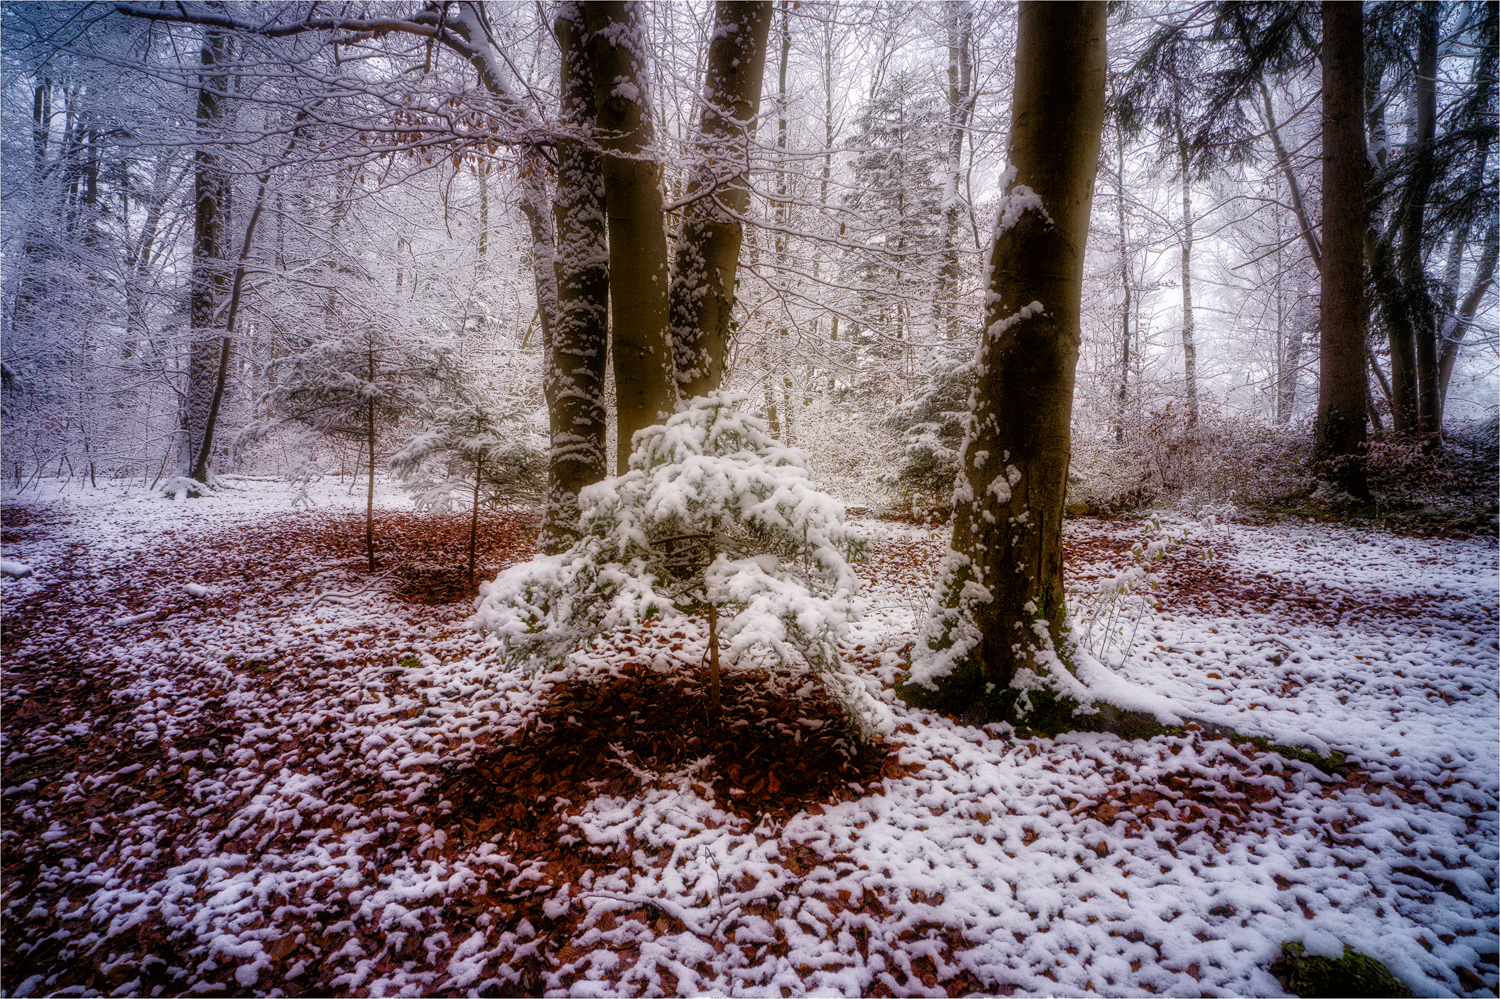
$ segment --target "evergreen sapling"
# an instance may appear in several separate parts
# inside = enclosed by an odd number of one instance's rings
[[[710,628],[708,656],[730,666],[768,655],[781,667],[810,671],[864,739],[889,731],[893,723],[888,707],[875,696],[867,682],[839,658],[837,645],[861,612],[857,577],[848,562],[864,545],[844,523],[842,505],[813,487],[805,453],[777,445],[762,421],[741,411],[742,394],[717,393],[695,399],[667,422],[636,433],[628,472],[581,490],[578,540],[568,550],[513,567],[483,586],[473,625],[496,638],[504,661],[533,673],[562,667],[570,654],[601,634],[645,625],[679,626],[690,617],[706,617]]]

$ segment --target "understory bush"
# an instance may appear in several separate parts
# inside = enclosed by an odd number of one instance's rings
[[[1493,415],[1452,425],[1439,443],[1425,437],[1399,437],[1391,435],[1373,440],[1368,444],[1366,467],[1368,483],[1378,502],[1387,506],[1423,506],[1450,507],[1462,505],[1465,501],[1491,503],[1496,493],[1497,469],[1500,465],[1500,444],[1497,440],[1497,419]]]
[[[1311,426],[1305,423],[1276,425],[1249,417],[1225,415],[1203,405],[1197,423],[1190,422],[1186,411],[1170,404],[1161,409],[1127,418],[1122,426],[1091,422],[1074,427],[1068,496],[1071,513],[1113,514],[1162,503],[1193,509],[1226,504],[1255,505],[1306,491],[1313,486],[1308,464],[1313,445]]]
[[[865,546],[845,525],[842,505],[813,488],[805,452],[778,446],[762,421],[741,411],[745,396],[724,393],[696,399],[664,424],[637,432],[628,472],[581,490],[578,540],[562,554],[538,556],[483,585],[473,625],[498,639],[500,657],[531,673],[559,668],[573,651],[610,632],[647,625],[678,626],[693,616],[707,619],[712,682],[717,686],[718,663],[770,659],[776,667],[810,671],[865,738],[890,729],[889,710],[839,655],[837,645],[861,612],[858,578],[847,562]]]

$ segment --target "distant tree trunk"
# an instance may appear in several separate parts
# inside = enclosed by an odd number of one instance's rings
[[[1500,231],[1492,219],[1486,233],[1483,253],[1473,282],[1451,319],[1445,321],[1442,332],[1438,379],[1438,416],[1440,425],[1455,364],[1464,337],[1473,320],[1479,305],[1495,282],[1497,259],[1500,255]],[[1468,236],[1464,233],[1455,238],[1454,255],[1459,255]]]
[[[484,452],[481,450],[476,454],[474,475],[475,481],[472,499],[470,534],[468,550],[468,586],[472,588],[475,582],[475,569],[477,538],[477,525],[482,481]]]
[[[258,186],[253,209],[247,222],[230,290],[229,301],[223,323],[218,367],[203,436],[191,474],[198,482],[206,482],[211,448],[226,385],[232,339],[236,326],[250,254],[259,220],[263,213],[269,180],[275,164],[268,164],[258,178]],[[281,159],[289,157],[300,135],[300,130],[294,130]],[[306,116],[300,115],[299,122]]]
[[[778,7],[780,15],[780,35],[777,96],[776,193],[775,202],[777,230],[774,236],[775,262],[778,272],[787,267],[788,234],[791,213],[788,198],[788,165],[786,157],[788,126],[787,77],[790,51],[789,0],[780,0]],[[788,404],[788,411],[783,414],[784,420],[778,419],[775,391],[776,373],[779,365],[768,358],[766,377],[766,408],[768,423],[772,436],[788,444],[792,417],[790,410],[790,390],[782,393]],[[787,306],[782,302],[778,315],[782,321],[775,333],[773,349],[784,353],[789,336]],[[783,363],[790,361],[783,356]]]
[[[676,248],[670,296],[671,330],[677,382],[684,397],[700,396],[719,389],[725,371],[732,339],[730,327],[742,233],[740,220],[749,203],[748,170],[753,123],[759,111],[772,7],[769,0],[762,2],[717,2],[703,88],[701,121],[694,145],[695,160],[684,197],[688,200]]]
[[[635,4],[601,0],[584,4],[590,65],[594,82],[606,200],[613,323],[612,350],[617,406],[617,473],[627,471],[634,433],[657,423],[676,408],[677,388],[667,328],[669,275],[662,192],[658,184],[658,164],[651,158],[654,133],[647,96],[643,40]]]
[[[1187,401],[1189,427],[1197,424],[1199,416],[1199,403],[1197,390],[1195,330],[1192,300],[1192,281],[1191,258],[1194,239],[1190,176],[1190,160],[1189,151],[1179,118],[1176,123],[1176,136],[1179,159],[1183,221],[1180,274],[1182,297],[1182,315],[1181,336],[1184,356],[1185,390]]]
[[[579,490],[607,476],[607,418],[604,395],[608,349],[608,317],[610,281],[602,159],[595,142],[595,88],[586,49],[586,36],[582,8],[578,3],[558,4],[554,29],[560,46],[563,125],[568,134],[558,144],[557,197],[554,209],[557,231],[556,276],[556,321],[543,327],[548,362],[543,379],[550,425],[547,493],[540,546],[550,552],[565,550],[576,536]]]
[[[1362,111],[1363,83],[1362,4],[1324,0],[1322,61],[1323,223],[1320,311],[1319,396],[1315,453],[1327,480],[1357,498],[1368,498],[1362,450],[1366,437],[1366,313],[1363,295],[1365,150]]]
[[[1275,415],[1277,425],[1284,425],[1289,422],[1295,408],[1298,377],[1301,362],[1302,340],[1301,330],[1295,325],[1286,322],[1281,255],[1279,251],[1276,256],[1275,280],[1276,334],[1278,362]]]
[[[1125,421],[1129,395],[1129,377],[1131,364],[1133,291],[1125,210],[1124,146],[1125,138],[1123,130],[1117,127],[1115,131],[1116,143],[1116,219],[1120,242],[1120,257],[1119,276],[1123,295],[1120,363],[1115,424],[1115,438],[1117,446],[1123,446],[1125,435]]]
[[[955,495],[953,546],[939,580],[933,612],[915,646],[911,675],[902,692],[911,701],[976,717],[1013,717],[1025,707],[1025,689],[1057,669],[1068,630],[1062,575],[1061,525],[1071,445],[1070,422],[1079,345],[1083,263],[1105,105],[1105,3],[1024,2],[1020,5],[1009,161],[1013,167],[999,210],[990,257],[991,277],[974,394]]]
[[[376,568],[374,540],[373,509],[375,486],[376,448],[376,404],[373,391],[367,403],[366,418],[366,433],[368,445],[367,507],[366,518],[366,541],[369,572],[373,573]],[[368,343],[367,350],[369,383],[373,386],[375,382],[375,346],[372,338]]]
[[[213,147],[221,117],[220,101],[229,81],[226,73],[212,71],[225,61],[227,46],[223,32],[206,28],[200,52],[201,67],[196,114],[198,148],[195,154],[195,198],[194,237],[189,308],[191,325],[186,392],[182,417],[185,445],[180,467],[199,481],[206,481],[206,461],[201,469],[195,459],[203,441],[211,436],[210,419],[214,389],[220,370],[227,371],[229,346],[225,338],[214,336],[216,306],[223,298],[228,278],[225,267],[225,227],[229,219],[230,182]]]
[[[1481,258],[1469,290],[1460,299],[1459,288],[1463,262],[1473,223],[1465,222],[1454,236],[1450,249],[1446,284],[1457,305],[1455,312],[1443,321],[1438,339],[1438,423],[1441,427],[1451,378],[1462,342],[1479,306],[1495,281],[1500,228],[1492,214],[1483,230]],[[1500,20],[1494,5],[1485,6],[1478,36],[1482,43],[1480,58],[1475,61],[1472,77],[1474,90],[1473,106],[1486,108],[1493,107],[1497,81],[1497,47],[1495,43]],[[1469,175],[1468,190],[1475,191],[1482,189],[1492,142],[1480,141]]]
[[[963,144],[973,106],[972,67],[969,54],[972,43],[973,10],[968,0],[946,4],[945,18],[948,38],[948,131],[939,233],[942,260],[937,298],[937,318],[946,340],[955,341],[959,334],[958,291],[962,274],[958,246],[962,206],[958,188],[962,177]]]
[[[1302,230],[1303,238],[1315,268],[1321,268],[1321,250],[1317,241],[1316,231],[1306,210],[1300,184],[1291,166],[1291,161],[1281,139],[1269,90],[1262,77],[1257,82],[1262,99],[1262,108],[1267,128],[1283,177],[1286,181],[1294,214]]]

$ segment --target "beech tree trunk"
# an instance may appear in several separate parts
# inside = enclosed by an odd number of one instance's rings
[[[1105,104],[1105,3],[1022,2],[1020,8],[1009,159],[1015,174],[1008,176],[993,235],[984,332],[979,349],[978,375],[955,495],[953,545],[941,575],[932,613],[914,649],[912,671],[902,691],[909,701],[978,718],[1013,718],[1026,708],[1026,692],[1043,686],[1042,678],[1063,667],[1057,656],[1068,634],[1062,575],[1061,525],[1071,444],[1070,423],[1079,346],[1082,272]]]
[[[555,323],[543,327],[548,361],[543,383],[550,424],[547,495],[540,544],[544,551],[564,551],[576,534],[579,490],[607,476],[607,415],[603,399],[607,360],[610,277],[601,153],[595,145],[595,88],[585,46],[586,32],[581,4],[559,4],[554,27],[561,53],[562,121],[569,135],[558,143],[557,195],[554,210],[557,231]]]
[[[667,328],[669,275],[662,195],[653,148],[654,132],[648,102],[644,44],[636,6],[623,1],[584,3],[588,50],[594,85],[599,143],[603,150],[602,172],[606,199],[613,328],[611,349],[617,399],[617,474],[627,471],[633,433],[656,424],[676,408],[677,386]]]
[[[197,97],[196,124],[199,143],[195,156],[195,200],[194,233],[189,308],[191,326],[186,392],[181,415],[184,445],[180,468],[200,481],[207,481],[206,462],[196,461],[204,440],[211,437],[210,417],[219,371],[227,371],[229,346],[226,338],[214,336],[216,306],[223,299],[228,277],[225,265],[225,229],[229,210],[230,184],[213,146],[220,120],[220,96],[227,88],[228,75],[214,69],[225,61],[226,43],[223,31],[205,29],[200,55],[202,69]]]
[[[740,218],[748,207],[749,148],[760,103],[772,9],[769,0],[754,2],[717,2],[703,88],[701,124],[693,146],[696,159],[684,197],[688,200],[676,248],[670,296],[671,332],[677,382],[685,398],[718,390],[725,372],[732,339],[730,326],[742,232]]]
[[[1364,188],[1366,166],[1362,110],[1363,72],[1362,4],[1339,0],[1323,0],[1322,111],[1323,224],[1320,309],[1319,393],[1315,454],[1326,480],[1357,498],[1368,498],[1362,450],[1366,437],[1366,314],[1363,281],[1365,219]]]

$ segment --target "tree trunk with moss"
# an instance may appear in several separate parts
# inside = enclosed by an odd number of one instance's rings
[[[1079,345],[1082,272],[1105,104],[1105,4],[1030,2],[1020,6],[1009,160],[1015,172],[1007,179],[993,234],[984,332],[955,500],[953,546],[940,578],[933,611],[914,649],[911,674],[902,692],[909,701],[975,717],[1015,717],[1044,676],[1062,667],[1056,656],[1068,634],[1062,575],[1061,525],[1070,452],[1070,422]]]

